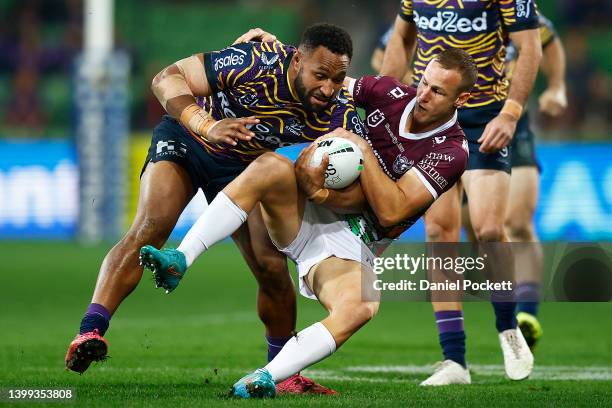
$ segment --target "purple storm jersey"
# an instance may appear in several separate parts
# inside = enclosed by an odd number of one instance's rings
[[[388,176],[396,182],[410,169],[414,169],[416,174],[435,199],[451,188],[460,178],[467,167],[468,157],[468,145],[463,131],[458,123],[456,114],[447,122],[435,129],[425,133],[415,134],[406,131],[406,124],[416,103],[416,89],[389,77],[373,76],[365,76],[351,82],[348,92],[353,95],[356,105],[365,109],[367,117],[366,122],[367,131],[365,137],[372,149],[381,167]],[[375,217],[365,220],[354,217],[348,220],[352,230],[363,238],[365,243],[394,239],[416,222],[426,210],[390,228],[384,228],[372,221]],[[374,253],[381,252],[375,249]]]
[[[237,146],[210,143],[198,135],[187,130],[210,154],[250,162],[263,153],[292,144],[309,142],[336,128],[341,127],[360,135],[364,134],[364,127],[355,108],[353,101],[344,88],[339,93],[328,109],[318,113],[307,111],[299,100],[295,90],[288,80],[288,70],[295,48],[276,41],[265,43],[252,42],[239,44],[217,51],[204,54],[204,64],[206,75],[213,92],[212,96],[198,99],[198,103],[216,120],[228,118],[256,116],[261,122],[249,128],[256,136],[250,141],[239,141]]]
[[[539,24],[535,1],[531,0],[402,0],[399,16],[405,20],[415,24],[417,31],[417,49],[413,65],[413,83],[418,83],[429,61],[442,50],[451,47],[464,49],[474,58],[478,69],[478,79],[469,99],[464,107],[469,108],[482,106],[506,99],[509,82],[505,75],[505,47],[508,41],[508,33],[512,32],[538,28]]]

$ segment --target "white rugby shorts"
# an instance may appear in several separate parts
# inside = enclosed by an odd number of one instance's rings
[[[304,296],[313,299],[317,298],[307,285],[306,278],[311,268],[323,260],[333,256],[342,259],[357,261],[372,270],[374,257],[370,250],[356,235],[352,233],[342,215],[338,214],[327,208],[307,201],[305,205],[304,214],[300,229],[294,241],[286,248],[277,248],[296,263],[298,275],[300,293]]]

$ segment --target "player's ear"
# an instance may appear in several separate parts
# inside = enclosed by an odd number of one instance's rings
[[[470,92],[463,92],[459,94],[454,104],[456,108],[458,108],[465,104],[469,98],[470,94]]]
[[[298,48],[295,53],[292,59],[292,64],[294,64],[294,68],[299,71],[299,67],[300,68],[303,56],[303,54],[302,50]]]

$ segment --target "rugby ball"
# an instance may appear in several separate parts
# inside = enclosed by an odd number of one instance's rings
[[[310,165],[314,167],[320,166],[324,154],[327,153],[329,157],[329,162],[325,174],[325,180],[324,187],[332,189],[341,189],[347,187],[359,177],[363,167],[363,156],[361,150],[352,142],[339,136],[319,141],[318,146],[312,157]]]

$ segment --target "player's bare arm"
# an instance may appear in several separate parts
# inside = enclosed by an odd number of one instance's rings
[[[366,201],[359,180],[355,182],[343,189],[335,190],[324,188],[325,174],[329,160],[327,155],[324,155],[320,165],[316,167],[310,165],[312,158],[317,146],[316,141],[301,152],[295,164],[296,176],[298,184],[308,199],[318,204],[323,205],[339,213],[360,213],[365,209]]]
[[[499,151],[510,143],[516,129],[516,125],[521,116],[523,109],[532,90],[542,56],[541,43],[539,29],[533,29],[509,33],[510,40],[516,45],[519,53],[509,91],[508,97],[500,114],[488,124],[478,142],[481,143],[480,151],[484,153],[491,153]]]
[[[195,133],[214,143],[227,143],[235,146],[238,140],[250,140],[255,134],[247,129],[247,125],[255,124],[260,121],[254,117],[240,118],[229,118],[218,121],[214,120],[206,111],[196,104],[195,96],[210,96],[212,92],[210,85],[206,77],[203,60],[203,54],[199,53],[190,57],[185,58],[165,68],[155,76],[152,82],[151,89],[166,111]]]
[[[541,69],[546,78],[547,84],[547,89],[539,96],[539,108],[542,112],[551,116],[559,116],[567,107],[567,101],[565,79],[565,72],[566,68],[565,53],[563,46],[558,36],[549,45],[544,48],[541,64]]]
[[[396,18],[393,32],[386,47],[380,72],[380,74],[394,77],[401,80],[404,76],[408,65],[412,61],[412,57],[416,47],[416,41],[417,35],[415,22],[409,22],[398,16]]]

